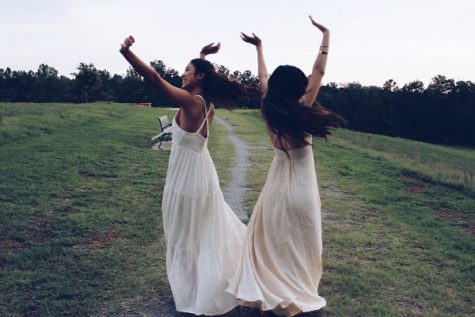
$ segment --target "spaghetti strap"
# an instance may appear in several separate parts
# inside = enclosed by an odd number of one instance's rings
[[[202,129],[205,123],[207,124],[207,134],[208,136],[209,129],[208,116],[212,109],[212,104],[211,104],[209,109],[207,108],[205,99],[200,95],[196,95],[203,101],[204,107],[204,109],[205,117],[199,127],[195,133],[195,134],[199,133]]]

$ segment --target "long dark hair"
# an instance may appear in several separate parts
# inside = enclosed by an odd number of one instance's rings
[[[228,79],[225,75],[218,73],[210,62],[206,60],[197,58],[190,61],[195,68],[195,74],[204,74],[205,76],[202,80],[203,92],[205,99],[209,100],[217,107],[231,108],[238,106],[246,105],[248,103],[259,94],[258,89],[255,87],[244,85],[236,81]]]
[[[327,138],[333,128],[337,128],[347,122],[341,116],[325,108],[316,102],[309,108],[299,103],[299,99],[303,96],[309,80],[299,68],[289,65],[279,66],[274,72],[273,72],[268,81],[267,93],[262,102],[262,113],[270,128],[277,136],[280,143],[283,138],[289,137],[307,144],[305,140],[306,135],[310,134],[317,137]]]

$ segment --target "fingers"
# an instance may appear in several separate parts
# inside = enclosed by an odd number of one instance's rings
[[[242,32],[241,33],[241,39],[246,42],[251,44],[256,45],[259,40],[260,39],[256,37],[254,33],[252,33],[253,35],[253,37],[250,36]]]
[[[315,26],[321,31],[324,33],[327,32],[329,32],[327,28],[322,25],[318,23],[313,19],[311,15],[309,15],[309,17],[311,21],[311,23]]]
[[[135,39],[131,35],[127,37],[126,37],[124,41],[121,45],[121,47],[120,51],[123,52],[127,51],[131,45],[135,42]]]
[[[210,54],[214,54],[218,52],[220,48],[221,44],[219,41],[215,46],[214,43],[215,42],[213,42],[209,44],[204,46],[201,51],[200,54],[208,55]]]
[[[309,17],[310,21],[311,19],[312,24],[314,24],[314,26],[316,22],[314,20],[310,14]]]
[[[206,45],[202,48],[202,52],[204,50],[208,50],[212,47],[213,43],[209,43],[211,44]]]
[[[124,41],[123,46],[128,47],[130,47],[135,41],[134,37],[132,36],[128,36]]]
[[[210,43],[209,49],[213,52],[217,52],[220,48],[220,44],[221,45],[219,41],[216,45],[214,45],[214,41],[211,45]]]

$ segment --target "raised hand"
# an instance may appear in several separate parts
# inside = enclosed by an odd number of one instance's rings
[[[316,59],[312,68],[312,72],[308,82],[307,87],[303,96],[298,100],[301,104],[307,107],[312,107],[315,101],[319,91],[321,84],[322,79],[325,73],[326,64],[329,50],[330,33],[328,29],[322,25],[318,23],[309,15],[310,20],[312,24],[320,30],[323,34],[321,43]]]
[[[214,43],[211,43],[207,45],[202,48],[200,54],[205,56],[211,54],[215,54],[219,51],[220,47],[220,42],[218,42],[215,46]]]
[[[132,46],[135,41],[134,37],[132,36],[128,36],[121,45],[121,47],[120,51],[124,51],[128,50],[130,46]]]
[[[323,33],[329,33],[329,30],[327,28],[320,24],[315,21],[312,17],[312,16],[309,15],[309,17],[311,21],[312,24],[316,27]]]
[[[253,33],[251,34],[253,35],[252,37],[245,34],[246,33],[241,32],[241,39],[245,42],[249,43],[258,47],[262,45],[262,42],[260,38],[258,37]]]

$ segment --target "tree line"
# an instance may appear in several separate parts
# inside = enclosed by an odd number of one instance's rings
[[[318,101],[326,107],[341,114],[348,122],[348,128],[359,131],[383,134],[435,143],[471,146],[475,146],[475,84],[470,81],[456,81],[441,75],[436,75],[426,88],[421,81],[410,82],[399,87],[394,80],[387,80],[383,87],[371,86],[364,86],[358,83],[337,84],[332,83],[322,86]],[[80,63],[72,78],[60,76],[55,68],[44,64],[39,66],[37,71],[19,71],[8,68],[0,70],[0,102],[66,102],[77,103],[101,101],[109,101],[125,103],[150,102],[155,106],[176,106],[159,93],[132,68],[127,69],[125,76],[112,75],[106,70],[97,69],[93,64]],[[230,78],[248,85],[258,85],[258,78],[250,71],[231,71],[223,65],[216,65],[217,71]],[[166,80],[177,87],[181,87],[181,77],[177,71],[166,66],[163,61],[157,60],[149,63]],[[259,100],[254,100],[241,107],[259,108]]]
[[[0,70],[0,102],[62,102],[83,103],[101,101],[109,101],[125,103],[137,103],[150,102],[155,106],[174,106],[171,102],[161,95],[157,91],[150,83],[146,81],[130,66],[127,70],[125,76],[115,74],[111,75],[107,70],[97,69],[94,64],[80,63],[76,72],[72,74],[73,78],[58,75],[58,71],[54,68],[45,64],[41,64],[36,72],[32,71],[18,71],[8,68]],[[151,61],[150,65],[166,80],[175,86],[181,87],[181,77],[177,70],[167,67],[162,60]],[[224,65],[217,66],[218,71],[228,77],[245,84],[257,85],[259,80],[248,70],[242,72],[238,71],[230,72]]]

